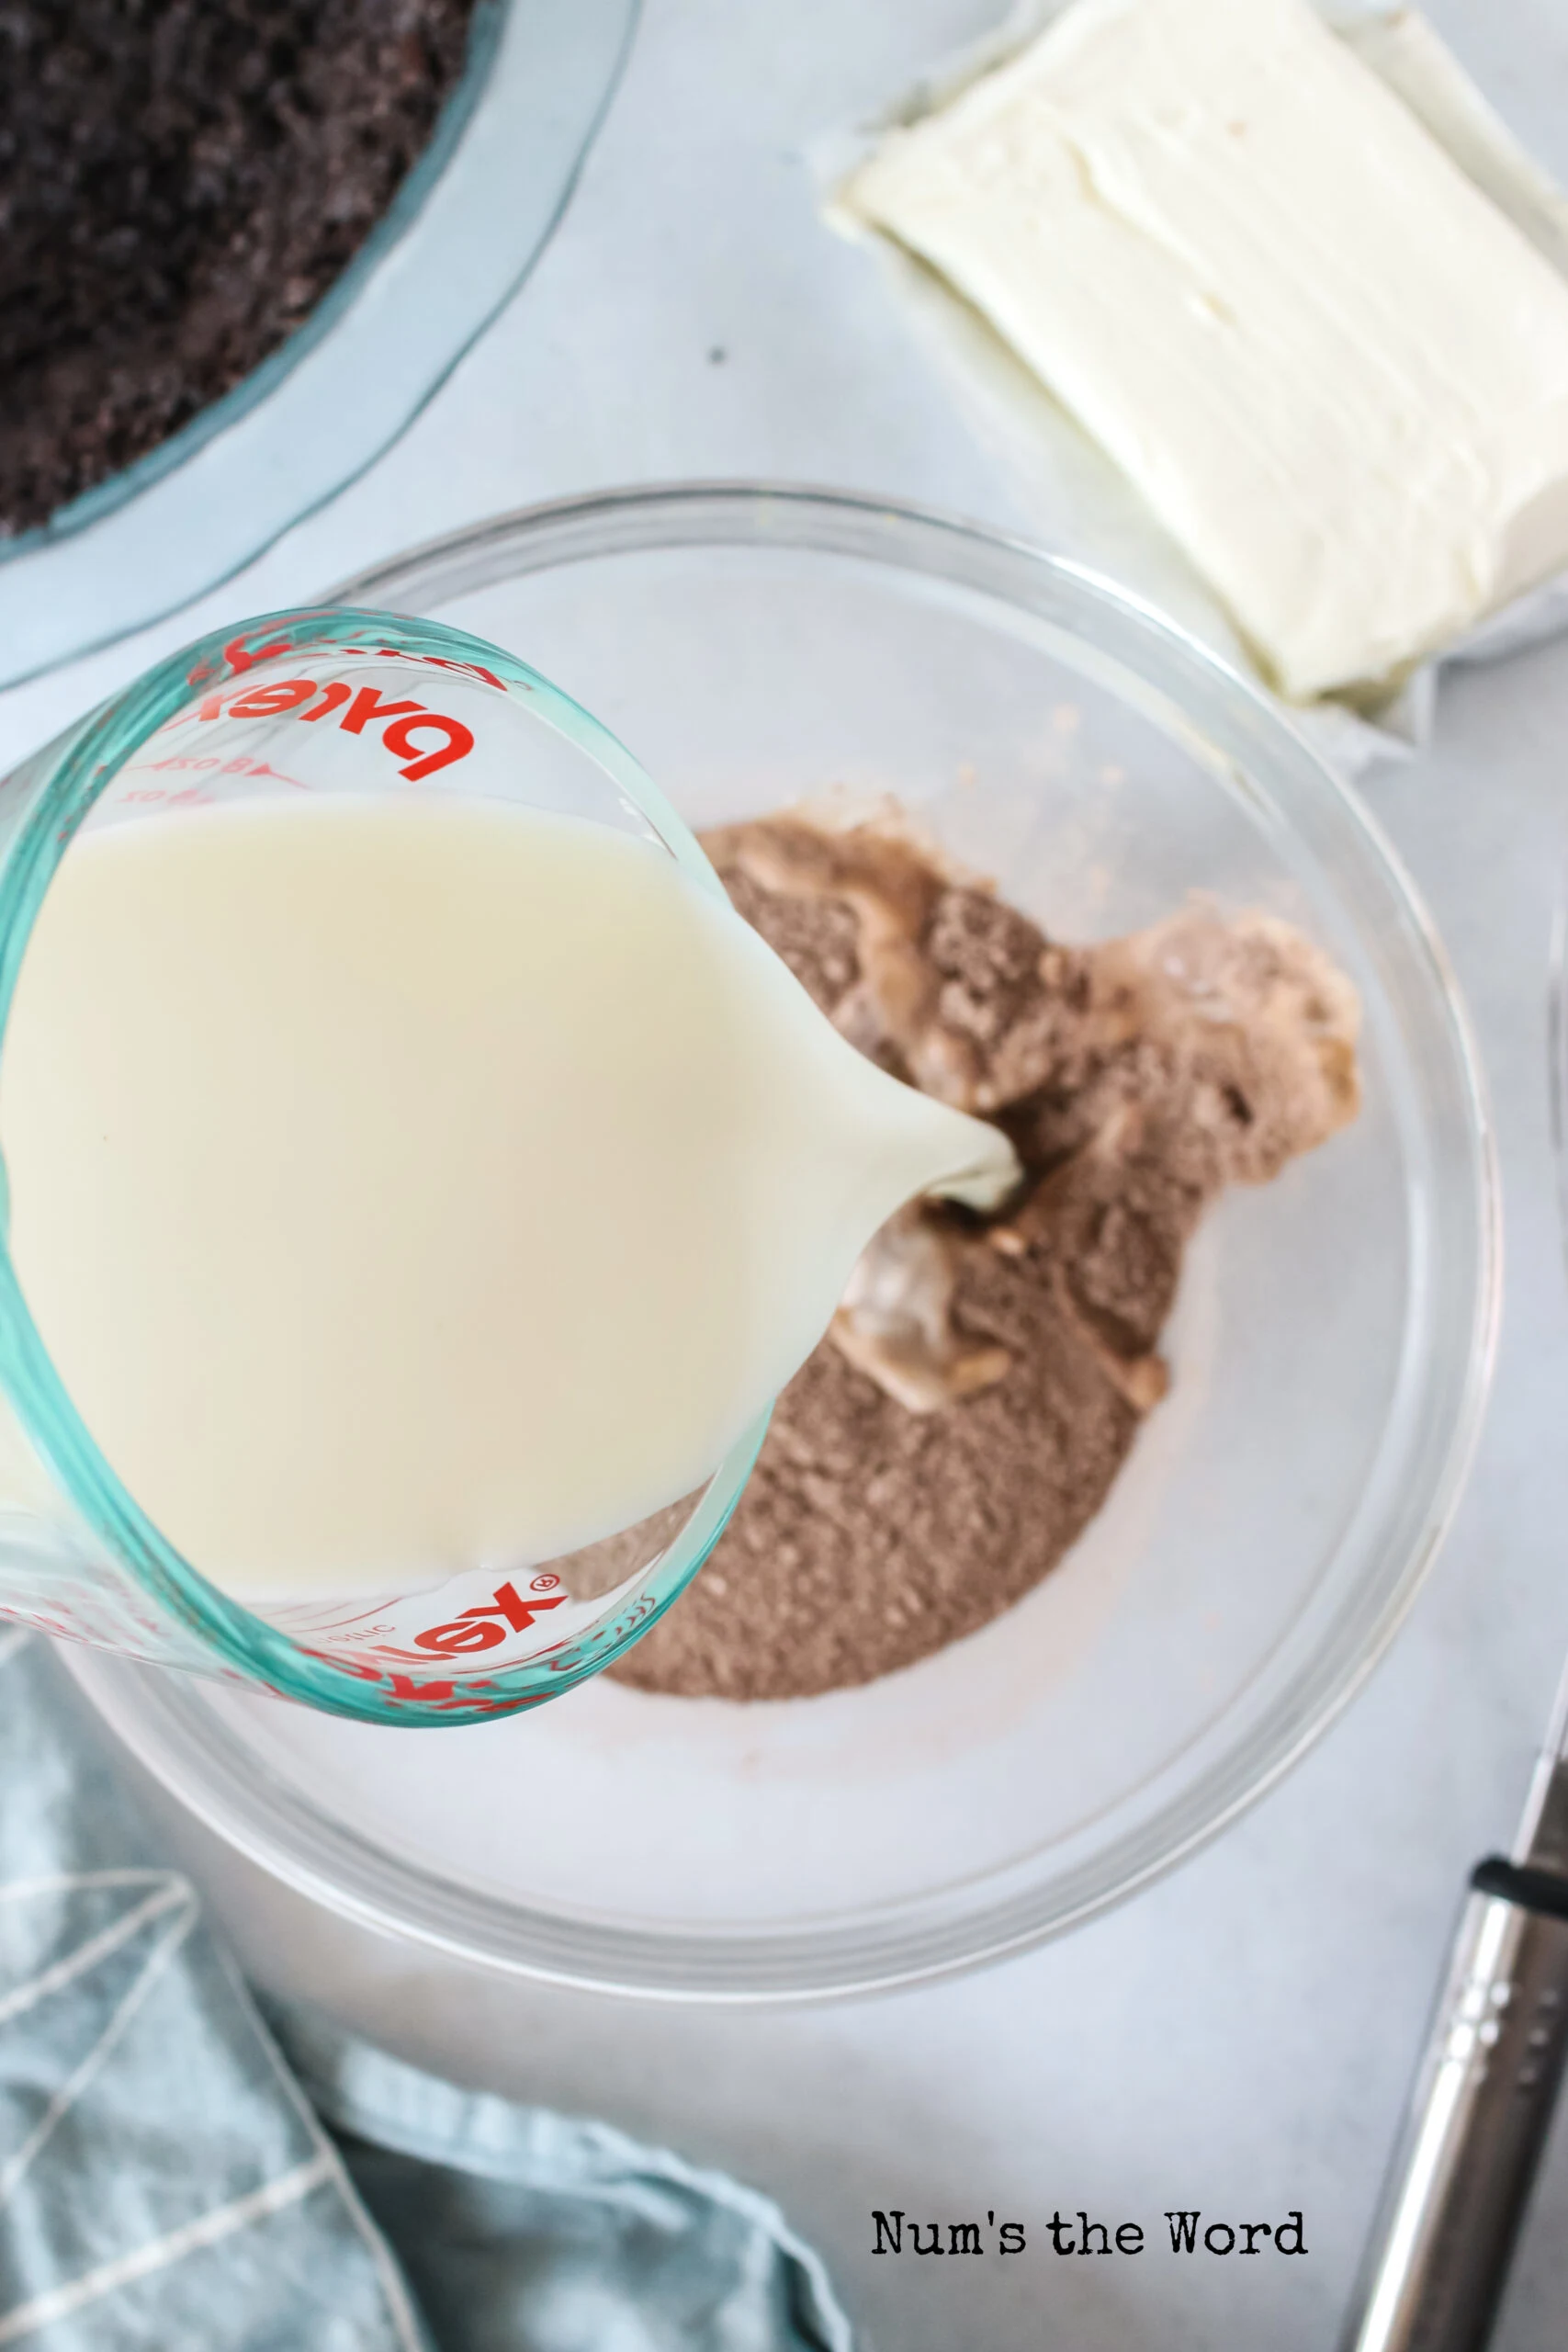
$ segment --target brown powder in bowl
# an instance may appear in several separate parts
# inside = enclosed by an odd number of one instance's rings
[[[941,1206],[906,1210],[871,1246],[833,1328],[779,1399],[756,1470],[710,1563],[671,1611],[612,1671],[642,1690],[750,1701],[807,1695],[874,1679],[986,1624],[1048,1574],[1100,1507],[1168,1375],[1156,1350],[1196,1220],[1227,1181],[1263,1182],[1355,1114],[1357,1003],[1348,984],[1308,941],[1271,918],[1187,910],[1147,932],[1088,950],[1057,946],[986,887],[954,877],[898,828],[873,822],[832,832],[790,816],[716,831],[705,842],[732,898],[848,1036],[897,1074],[1007,1127],[1031,1180],[1023,1202],[990,1224]]]

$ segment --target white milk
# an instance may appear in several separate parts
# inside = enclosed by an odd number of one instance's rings
[[[876,1071],[838,1035],[761,940],[656,847],[592,822],[489,801],[410,797],[263,799],[89,831],[66,854],[28,945],[0,1062],[0,1141],[10,1182],[12,1256],[45,1344],[101,1451],[161,1531],[209,1577],[240,1592],[408,1590],[480,1564],[548,1559],[630,1523],[697,1487],[821,1335],[862,1245],[897,1204],[921,1189],[1004,1191],[1014,1167],[1000,1136]]]

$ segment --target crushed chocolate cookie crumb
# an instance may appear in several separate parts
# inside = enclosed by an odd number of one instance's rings
[[[0,537],[22,532],[150,451],[245,377],[303,320],[357,251],[424,146],[463,65],[473,0],[7,0],[0,12],[0,379],[6,385],[6,431],[0,437]]]

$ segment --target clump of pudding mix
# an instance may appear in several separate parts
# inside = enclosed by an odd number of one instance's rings
[[[641,1690],[750,1701],[807,1695],[865,1682],[919,1659],[994,1619],[1046,1576],[1096,1513],[1170,1375],[1157,1349],[1189,1240],[1206,1208],[1229,1182],[1260,1183],[1349,1122],[1359,1106],[1357,996],[1313,943],[1276,918],[1190,906],[1145,931],[1088,948],[1055,944],[986,884],[960,875],[891,813],[845,826],[792,813],[711,831],[703,843],[735,902],[852,1043],[905,1080],[1005,1128],[1027,1171],[1023,1193],[992,1220],[944,1204],[912,1204],[883,1229],[863,1256],[829,1332],[779,1398],[756,1470],[711,1561],[673,1608],[611,1671]]]

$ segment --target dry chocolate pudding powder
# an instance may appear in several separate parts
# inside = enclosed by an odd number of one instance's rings
[[[953,876],[903,827],[877,820],[833,831],[785,816],[710,833],[705,843],[733,899],[848,1036],[896,1073],[1007,1128],[1028,1172],[1024,1195],[991,1222],[940,1206],[904,1211],[868,1250],[832,1329],[779,1399],[756,1471],[706,1569],[613,1672],[643,1690],[751,1701],[809,1694],[863,1682],[916,1660],[994,1618],[1046,1575],[1095,1514],[1168,1377],[1156,1344],[1174,1297],[1184,1247],[1204,1207],[1228,1182],[1260,1182],[1346,1122],[1357,1108],[1356,999],[1347,981],[1307,940],[1273,918],[1187,909],[1147,932],[1089,949],[1056,945],[986,887]]]
[[[473,0],[0,0],[0,370],[6,424],[0,438],[0,537],[23,531],[152,449],[243,378],[301,322],[364,242],[423,148],[462,68]]]

